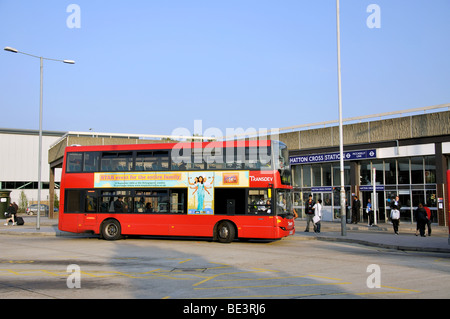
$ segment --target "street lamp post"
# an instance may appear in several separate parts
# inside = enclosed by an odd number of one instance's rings
[[[36,229],[40,231],[40,214],[41,204],[40,206],[41,198],[41,187],[42,189],[41,180],[42,155],[42,124],[43,102],[43,60],[48,60],[62,62],[68,64],[75,64],[75,61],[71,60],[61,60],[42,57],[19,51],[17,49],[9,47],[5,47],[4,50],[10,52],[15,53],[19,53],[40,59],[40,99],[39,122],[39,140],[38,163],[38,205],[37,212]]]
[[[337,43],[338,83],[338,89],[339,111],[339,135],[340,157],[340,180],[341,184],[340,195],[340,199],[341,225],[341,235],[346,237],[346,221],[345,196],[344,166],[343,147],[343,131],[342,108],[341,81],[340,41],[340,11],[339,0],[336,0],[336,6],[337,28]]]

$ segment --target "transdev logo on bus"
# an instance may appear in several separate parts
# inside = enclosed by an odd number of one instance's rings
[[[268,184],[273,184],[274,182],[274,177],[273,173],[267,174],[265,174],[260,171],[250,171],[249,180],[249,186],[252,187],[258,187],[267,188],[271,186]]]

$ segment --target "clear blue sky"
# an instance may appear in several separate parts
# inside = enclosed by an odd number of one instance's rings
[[[203,120],[203,128],[275,128],[338,119],[335,0],[304,1],[300,0],[228,0],[68,1],[48,1],[0,0],[0,47],[10,46],[22,51],[51,58],[76,60],[75,66],[49,61],[44,62],[44,130],[87,131],[147,134],[171,134],[175,128],[184,127],[193,132],[194,120]],[[446,103],[450,103],[450,0],[341,0],[341,24],[343,117],[350,117]],[[39,95],[39,60],[0,50],[0,127],[38,129]],[[372,2],[381,8],[381,28],[368,29],[366,21],[370,14],[365,11]],[[68,28],[66,21],[70,14],[65,10],[72,2],[80,7],[81,28]]]

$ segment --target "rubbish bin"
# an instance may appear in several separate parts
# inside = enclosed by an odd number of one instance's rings
[[[10,195],[11,191],[9,190],[0,190],[0,217],[1,219],[5,219],[5,217],[4,213],[6,212],[10,202]]]

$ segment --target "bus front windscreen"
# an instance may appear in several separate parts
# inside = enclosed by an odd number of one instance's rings
[[[291,185],[291,174],[289,158],[289,154],[288,147],[284,143],[277,141],[276,141],[274,149],[274,162],[276,166],[276,168],[280,174],[281,183],[284,185]]]
[[[285,189],[278,189],[276,193],[276,200],[275,207],[276,215],[286,217],[292,215],[293,215],[292,208],[292,200],[291,196],[292,192],[288,189],[284,190]]]

